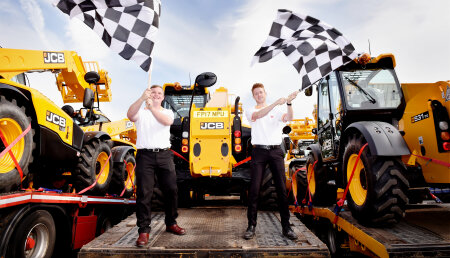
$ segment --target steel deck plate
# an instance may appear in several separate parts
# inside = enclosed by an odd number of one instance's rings
[[[255,239],[247,240],[241,238],[247,226],[246,208],[240,207],[201,207],[203,208],[179,209],[178,224],[186,229],[187,234],[183,236],[178,236],[165,231],[164,218],[164,213],[154,213],[152,220],[150,237],[148,245],[142,248],[135,247],[135,243],[137,236],[136,218],[134,214],[86,245],[80,251],[77,257],[137,257],[158,256],[162,257],[173,256],[198,257],[231,257],[276,256],[281,255],[294,256],[323,257],[329,255],[327,247],[294,216],[291,216],[292,227],[298,236],[298,240],[294,241],[289,240],[281,234],[280,218],[277,212],[258,211],[258,222]]]

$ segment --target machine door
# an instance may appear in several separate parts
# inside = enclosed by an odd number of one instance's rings
[[[325,159],[334,158],[337,154],[337,149],[341,132],[340,122],[341,98],[339,93],[338,82],[335,73],[333,73],[322,80],[323,81],[319,84],[318,95],[318,137],[321,148],[323,158]]]

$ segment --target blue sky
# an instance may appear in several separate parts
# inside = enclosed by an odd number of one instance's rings
[[[333,25],[350,40],[358,51],[368,52],[368,40],[370,40],[372,56],[382,53],[392,53],[396,56],[398,76],[401,82],[434,82],[450,79],[450,0],[425,1],[421,0],[286,0],[280,1],[264,0],[162,0],[162,12],[159,31],[155,39],[152,84],[162,84],[169,82],[189,83],[189,76],[194,80],[199,73],[209,71],[217,74],[218,80],[212,91],[221,86],[228,88],[230,92],[240,96],[245,107],[254,104],[250,91],[251,85],[255,82],[265,83],[269,103],[301,87],[301,79],[287,59],[282,54],[267,62],[250,66],[251,58],[265,40],[278,9],[287,9],[312,16]],[[148,82],[148,76],[136,63],[124,60],[106,47],[99,37],[79,20],[72,20],[52,5],[50,0],[1,0],[0,5],[0,27],[2,31],[0,46],[6,48],[46,50],[74,50],[86,61],[98,61],[101,67],[107,70],[112,80],[113,102],[100,104],[101,110],[114,120],[124,118],[128,108],[142,93]],[[31,86],[44,93],[59,105],[63,104],[51,73],[30,76]],[[312,117],[313,104],[317,99],[299,94],[294,103],[294,118]]]

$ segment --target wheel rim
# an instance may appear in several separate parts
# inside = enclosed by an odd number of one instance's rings
[[[23,131],[20,125],[14,120],[10,118],[0,118],[0,128],[5,138],[7,143],[9,144],[15,140]],[[8,152],[0,158],[0,173],[8,173],[16,167],[14,162]],[[25,141],[22,137],[11,149],[12,153],[19,163],[23,155],[25,146]],[[0,139],[0,151],[3,151],[6,147]]]
[[[364,165],[360,159],[359,159],[354,172],[353,178],[350,184],[349,189],[351,196],[353,200],[358,206],[362,206],[366,200],[367,194],[366,180],[365,173],[365,169]],[[358,155],[353,153],[348,160],[347,169],[347,182],[349,181],[353,168],[355,165]]]
[[[312,195],[315,193],[316,188],[314,171],[313,170],[313,164],[309,164],[308,167],[307,174],[308,186],[309,184],[309,189]]]
[[[44,257],[47,251],[49,244],[50,235],[49,230],[45,224],[39,223],[34,226],[34,227],[30,229],[29,233],[27,235],[26,240],[24,244],[24,251],[25,257]]]
[[[134,174],[133,167],[134,169],[134,164],[130,162],[127,162],[126,164],[127,178],[126,176],[125,186],[127,190],[131,190],[133,188],[134,180]]]
[[[109,165],[108,154],[104,152],[102,152],[98,155],[96,163],[96,176],[103,170],[102,174],[100,176],[97,181],[100,184],[104,184],[106,181],[108,177],[109,171]]]

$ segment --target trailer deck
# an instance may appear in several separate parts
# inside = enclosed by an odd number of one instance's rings
[[[427,204],[408,205],[404,219],[392,227],[378,228],[367,227],[360,224],[353,218],[350,211],[346,209],[340,212],[339,217],[335,226],[330,223],[336,218],[331,208],[313,208],[313,211],[307,208],[296,210],[301,212],[305,219],[315,219],[312,223],[302,219],[312,230],[315,225],[318,225],[317,220],[322,219],[329,221],[329,225],[340,231],[347,233],[351,239],[349,244],[353,250],[357,251],[370,256],[375,255],[381,257],[414,257],[418,256],[441,257],[450,257],[450,204],[439,204],[429,203]]]
[[[148,245],[140,249],[134,245],[138,234],[136,224],[135,213],[126,219],[83,247],[78,254],[79,258],[98,257],[139,257],[156,256],[165,257],[169,256],[200,257],[232,257],[275,256],[296,256],[323,257],[330,256],[327,247],[292,214],[291,219],[292,227],[298,236],[298,240],[292,241],[282,235],[280,220],[278,212],[264,211],[258,211],[258,223],[255,239],[245,240],[242,236],[247,226],[246,208],[235,206],[233,207],[206,207],[186,209],[179,209],[178,224],[186,229],[187,233],[183,236],[174,235],[165,231],[164,218],[164,212],[157,212],[152,215],[152,228]]]

